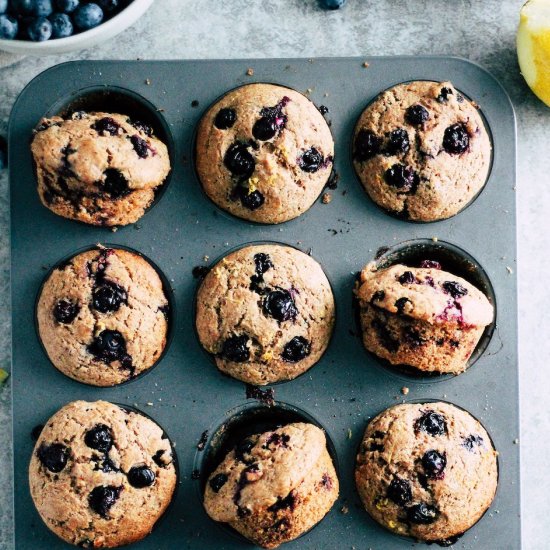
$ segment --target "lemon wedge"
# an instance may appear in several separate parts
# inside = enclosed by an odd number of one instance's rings
[[[550,0],[529,0],[522,8],[520,14],[520,22],[517,35],[517,46],[518,58],[521,71],[528,85],[543,102],[550,106]]]

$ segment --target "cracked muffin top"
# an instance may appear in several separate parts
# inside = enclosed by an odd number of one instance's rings
[[[67,542],[86,548],[114,547],[140,540],[149,534],[170,503],[176,486],[177,476],[170,442],[160,427],[147,417],[104,401],[91,402],[77,401],[66,405],[48,420],[39,437],[34,449],[29,468],[29,479],[32,497],[39,514],[50,529]]]
[[[355,475],[358,491],[365,507],[372,517],[385,527],[397,533],[426,541],[437,541],[445,545],[451,544],[480,518],[490,505],[496,492],[498,478],[497,455],[490,438],[483,426],[467,412],[447,403],[436,402],[420,404],[404,404],[389,408],[371,421],[366,430],[358,455]]]
[[[144,123],[130,120],[126,115],[97,112],[93,113],[77,112],[65,119],[58,116],[41,120],[35,132],[31,147],[37,174],[39,196],[43,204],[58,215],[94,225],[110,226],[125,225],[137,221],[154,199],[155,190],[163,184],[170,170],[170,161],[167,146],[154,136],[152,128]]]
[[[334,145],[328,124],[313,103],[303,95],[289,88],[268,84],[249,84],[231,91],[209,109],[199,124],[196,145],[196,166],[203,188],[211,200],[221,208],[241,218],[263,223],[279,223],[295,218],[310,208],[321,192],[331,174],[334,154]]]
[[[37,316],[40,338],[51,361],[64,374],[78,381],[98,386],[111,386],[134,378],[154,365],[162,353],[166,344],[168,327],[168,301],[165,295],[161,279],[153,267],[141,256],[125,250],[100,247],[77,255],[53,270],[43,286],[37,308]]]
[[[197,293],[196,326],[200,342],[205,349],[214,356],[220,370],[240,380],[257,385],[292,379],[306,371],[318,361],[328,346],[334,323],[335,307],[331,287],[320,265],[309,256],[291,247],[265,244],[246,247],[229,254],[211,269],[202,282]]]
[[[433,324],[447,323],[481,327],[491,324],[494,314],[493,307],[485,295],[470,283],[462,278],[437,268],[416,268],[399,264],[383,269],[378,269],[375,262],[371,262],[362,270],[356,294],[361,303],[374,305],[391,313],[398,313]]]
[[[357,123],[353,140],[353,158],[355,169],[363,185],[372,199],[385,210],[404,218],[416,221],[433,221],[451,217],[467,206],[482,188],[487,180],[491,159],[491,143],[482,119],[475,104],[467,99],[449,82],[416,81],[398,85],[384,92],[364,110]]]

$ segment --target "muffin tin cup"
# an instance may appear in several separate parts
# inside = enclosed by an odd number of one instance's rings
[[[414,543],[424,544],[428,546],[433,545],[444,547],[458,545],[460,544],[463,536],[481,522],[486,515],[490,513],[499,494],[501,485],[500,486],[501,457],[490,433],[484,425],[478,418],[465,408],[455,403],[445,399],[421,398],[416,399],[403,399],[400,403],[395,403],[379,411],[372,416],[365,425],[361,435],[361,439],[356,447],[356,455],[359,455],[363,439],[364,434],[368,426],[373,419],[387,410],[403,404],[427,404],[441,402],[455,407],[467,413],[480,423],[487,433],[492,446],[497,452],[496,458],[497,474],[497,485],[494,497],[489,506],[475,523],[465,531],[450,538],[449,542],[445,541],[437,541],[427,542],[399,534],[392,531],[381,524],[373,518],[363,505],[358,491],[355,485],[356,498],[361,504],[362,509],[369,523],[370,528],[377,529],[390,534],[409,544]]]
[[[338,459],[335,446],[329,433],[325,427],[309,413],[293,405],[282,402],[275,402],[271,405],[254,402],[249,402],[234,407],[228,411],[209,428],[208,435],[203,450],[197,450],[194,462],[194,472],[198,476],[197,495],[203,508],[204,493],[208,479],[225,457],[236,445],[247,437],[276,429],[292,423],[300,422],[313,424],[324,431],[327,443],[327,449],[332,460],[336,474],[340,478]],[[228,524],[221,522],[217,522],[209,518],[214,523],[223,531],[230,534],[242,542],[252,543]],[[322,520],[300,535],[297,540],[309,533],[323,522]]]
[[[107,249],[121,249],[141,257],[153,268],[161,280],[165,296],[168,301],[169,309],[167,313],[167,323],[168,327],[166,337],[166,342],[163,351],[153,365],[143,372],[135,377],[120,383],[109,386],[99,386],[74,379],[66,375],[56,367],[50,358],[40,336],[38,320],[38,307],[43,288],[53,272],[58,268],[63,266],[77,255],[93,250],[99,250],[99,246],[95,245],[87,246],[79,249],[65,256],[50,268],[44,278],[36,295],[34,309],[34,324],[36,337],[45,356],[57,373],[79,384],[95,388],[99,390],[124,386],[141,379],[154,370],[163,360],[168,353],[170,347],[174,336],[174,328],[176,321],[176,302],[173,290],[166,276],[160,268],[149,258],[140,252],[127,246],[122,245],[105,243],[101,246]],[[98,361],[98,365],[102,364]]]
[[[9,130],[11,208],[13,365],[14,486],[24,488],[15,493],[15,544],[18,550],[32,550],[45,545],[54,550],[65,548],[40,522],[28,491],[28,459],[32,450],[30,432],[39,421],[71,399],[105,399],[149,410],[170,433],[179,455],[181,489],[160,529],[134,548],[247,549],[251,544],[214,527],[197,499],[202,500],[200,479],[193,479],[197,443],[206,429],[215,430],[227,419],[223,413],[255,404],[245,398],[245,384],[220,374],[196,339],[193,303],[197,285],[190,272],[207,255],[214,259],[240,247],[263,242],[296,245],[319,259],[330,281],[338,310],[332,341],[321,360],[303,376],[274,386],[275,400],[312,413],[330,434],[339,458],[340,498],[331,513],[307,537],[285,545],[290,548],[335,548],[342,545],[403,550],[412,543],[369,524],[354,489],[355,450],[369,417],[402,399],[401,386],[409,387],[408,399],[422,396],[424,401],[446,397],[484,420],[500,454],[500,487],[493,507],[500,512],[488,515],[459,541],[462,548],[520,548],[519,489],[519,447],[513,441],[519,436],[515,254],[515,118],[509,99],[494,78],[478,66],[456,57],[409,57],[179,61],[82,61],[55,66],[29,83],[13,107]],[[319,203],[290,223],[271,225],[252,223],[221,213],[205,195],[193,170],[193,134],[202,114],[200,109],[241,84],[268,81],[297,90],[309,89],[312,102],[330,108],[331,131],[335,140],[335,168],[340,178],[329,205]],[[354,274],[374,257],[380,246],[417,240],[431,242],[431,237],[456,245],[481,261],[493,287],[498,307],[498,332],[477,364],[453,381],[393,376],[366,353],[356,334],[351,297]],[[48,369],[34,326],[35,297],[44,276],[43,265],[52,266],[66,252],[89,248],[89,244],[108,241],[110,247],[129,247],[157,260],[177,297],[178,315],[173,318],[174,337],[159,369],[130,383],[103,389],[75,382]],[[481,195],[456,217],[431,224],[402,223],[375,206],[359,184],[349,158],[352,130],[366,104],[383,90],[409,80],[449,81],[479,102],[493,137],[494,155],[491,175]],[[52,214],[38,201],[28,138],[44,113],[60,111],[84,90],[121,90],[144,99],[173,135],[172,182],[164,188],[166,197],[134,225],[106,235],[104,228],[74,223]]]
[[[443,241],[428,239],[415,239],[379,249],[374,258],[377,268],[384,269],[396,264],[402,264],[409,267],[419,267],[421,260],[432,260],[440,263],[442,270],[463,278],[484,293],[494,309],[494,315],[493,322],[486,327],[480,339],[468,361],[466,370],[460,374],[433,372],[424,373],[417,369],[406,365],[395,365],[362,347],[367,355],[372,358],[377,366],[382,367],[384,371],[405,381],[413,381],[421,383],[429,383],[446,381],[465,374],[485,353],[490,344],[494,332],[497,325],[497,309],[496,296],[490,279],[481,265],[469,254],[456,245]],[[353,303],[354,314],[358,336],[362,341],[362,332],[360,318],[360,309],[357,298],[353,296]]]
[[[46,118],[57,116],[68,118],[77,111],[115,113],[128,116],[131,120],[145,123],[153,129],[153,135],[165,144],[168,150],[171,168],[163,183],[154,190],[154,200],[146,209],[142,217],[136,223],[140,222],[149,211],[160,202],[171,182],[175,166],[177,162],[174,139],[170,127],[162,113],[162,109],[157,107],[142,96],[131,90],[118,86],[93,86],[83,88],[58,98],[46,111],[42,116]],[[79,220],[68,218],[72,221],[85,225],[91,225]],[[107,226],[103,229],[112,230],[113,226]]]
[[[357,181],[370,201],[379,209],[387,215],[399,220],[413,224],[426,225],[432,224],[451,219],[459,215],[475,202],[483,192],[492,174],[494,159],[494,143],[492,130],[482,109],[478,107],[478,112],[488,135],[491,146],[491,152],[489,161],[489,165],[485,181],[479,190],[459,211],[452,215],[445,218],[430,221],[416,220],[412,220],[402,216],[398,213],[386,209],[382,206],[378,204],[371,198],[363,184],[355,168],[353,155],[354,147],[354,137],[356,132],[359,128],[359,116],[354,127],[349,150],[349,162],[353,169]],[[374,97],[365,105],[362,112],[368,108],[385,92],[396,86],[417,81],[436,82],[432,79],[416,78],[394,83]],[[460,89],[456,88],[458,92],[471,102],[475,102],[475,98],[471,97]]]
[[[334,297],[334,289],[332,283],[321,262],[311,254],[294,245],[278,241],[254,241],[233,247],[217,257],[208,265],[202,264],[194,267],[206,267],[209,272],[226,257],[233,253],[248,247],[266,245],[273,245],[292,248],[313,258],[320,266],[328,281],[331,291]],[[220,371],[215,362],[215,354],[210,353],[202,346],[196,325],[197,309],[197,300],[199,291],[206,275],[203,277],[199,277],[194,294],[193,301],[193,326],[195,335],[199,345],[211,364],[215,367],[219,375],[253,386],[254,385],[237,379],[227,374]],[[274,382],[258,387],[263,388],[289,383],[302,377],[311,371],[322,361],[323,357],[329,350],[335,331],[334,326],[325,350],[319,360],[308,369],[293,379]],[[337,305],[335,300],[334,308],[335,312],[335,325],[337,318]]]

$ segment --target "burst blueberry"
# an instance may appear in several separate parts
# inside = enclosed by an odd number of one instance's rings
[[[423,124],[428,120],[430,116],[428,110],[420,104],[415,104],[407,108],[405,115],[405,120],[410,124],[414,126],[419,126]]]
[[[388,141],[386,147],[386,152],[391,155],[404,154],[408,152],[410,148],[410,143],[408,134],[406,130],[402,128],[398,128],[388,133]]]
[[[84,437],[85,444],[92,449],[97,450],[103,453],[107,453],[111,448],[113,444],[113,435],[111,429],[107,426],[103,424],[96,424],[94,427],[87,431]]]
[[[435,437],[445,435],[447,432],[447,427],[445,419],[442,415],[431,410],[429,410],[424,412],[422,416],[415,422],[415,431],[423,431]]]
[[[271,292],[265,297],[263,304],[263,312],[267,315],[272,317],[278,321],[282,322],[295,319],[298,313],[295,303],[290,293],[282,288]]]
[[[465,152],[469,148],[470,138],[468,131],[465,125],[461,123],[457,123],[445,129],[443,140],[443,147],[449,154],[460,154]]]
[[[125,339],[119,331],[106,329],[102,331],[92,342],[88,347],[88,351],[98,359],[108,363],[115,361],[122,361],[127,358]]]
[[[43,443],[39,448],[37,452],[38,459],[47,469],[53,473],[60,473],[65,467],[69,457],[69,449],[64,445],[59,443],[55,443],[48,445]]]
[[[124,303],[127,303],[127,292],[119,285],[110,281],[105,281],[104,283],[94,289],[92,297],[92,305],[94,309],[103,313],[111,313],[119,310],[120,306]]]
[[[222,346],[221,355],[226,359],[236,362],[246,362],[250,357],[250,351],[248,347],[249,337],[246,335],[236,335],[225,340]]]
[[[156,477],[154,473],[151,469],[146,466],[142,465],[143,466],[136,466],[131,468],[127,475],[128,481],[133,487],[138,488],[143,488],[151,486],[154,482]]]
[[[423,456],[421,461],[424,470],[428,478],[435,479],[442,479],[444,476],[444,472],[447,462],[445,453],[442,454],[435,450],[428,450]]]
[[[403,192],[414,192],[418,185],[419,179],[417,174],[411,167],[400,164],[395,164],[384,172],[384,179],[387,184]]]
[[[403,506],[412,500],[412,491],[411,486],[409,482],[397,476],[395,476],[388,487],[387,492],[387,497],[399,506]]]
[[[61,299],[63,300],[58,301],[54,307],[53,314],[56,321],[63,324],[68,324],[72,323],[78,314],[80,310],[78,304],[66,299]]]
[[[418,504],[411,506],[407,508],[407,518],[409,522],[416,524],[420,524],[425,525],[430,524],[436,521],[439,514],[438,509],[433,506],[427,504],[422,502]]]
[[[353,155],[355,160],[361,162],[365,161],[373,157],[380,152],[381,148],[382,140],[371,131],[362,128],[357,134],[354,145],[354,153]]]
[[[459,283],[455,281],[445,281],[442,285],[443,290],[450,295],[455,299],[459,298],[468,294],[468,290],[463,286]]]
[[[98,120],[92,125],[92,129],[96,130],[100,135],[108,135],[114,136],[118,134],[121,128],[119,124],[111,117],[105,117]]]
[[[291,362],[297,362],[302,360],[308,356],[311,352],[311,345],[309,341],[305,338],[301,336],[297,336],[290,340],[285,346],[281,355],[284,361]]]
[[[123,488],[114,486],[98,486],[92,490],[88,497],[88,503],[91,509],[103,518],[107,519],[109,510],[116,503]]]
[[[105,178],[102,184],[103,190],[111,195],[112,199],[116,199],[124,196],[129,193],[129,185],[127,180],[123,174],[118,170],[113,168],[108,168],[104,173]]]
[[[231,128],[235,123],[237,118],[236,111],[231,108],[222,108],[217,114],[215,118],[214,123],[215,127],[221,130],[225,130]]]
[[[325,161],[322,154],[315,148],[313,147],[303,153],[298,162],[298,164],[302,170],[308,173],[314,173],[318,171],[323,165]]]
[[[218,493],[228,480],[228,476],[225,474],[221,473],[214,476],[214,477],[209,480],[209,484],[212,490],[216,493]]]

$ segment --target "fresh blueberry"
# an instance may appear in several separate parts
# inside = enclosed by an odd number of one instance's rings
[[[250,351],[248,347],[249,337],[246,335],[241,335],[239,336],[233,336],[224,341],[221,352],[221,356],[231,361],[238,362],[246,362],[250,357]]]
[[[447,427],[445,419],[442,415],[431,410],[429,410],[424,412],[422,416],[415,422],[415,431],[423,431],[433,436],[441,436],[447,434]]]
[[[304,359],[306,357],[311,353],[311,345],[308,340],[301,336],[298,336],[291,339],[285,346],[281,355],[284,361],[291,362],[297,362]]]
[[[410,284],[415,283],[416,279],[414,275],[411,271],[405,271],[399,276],[398,280],[402,285],[406,284]]]
[[[107,514],[111,507],[116,503],[123,488],[122,487],[108,486],[98,486],[92,490],[88,497],[88,502],[91,509],[103,518],[107,519]]]
[[[87,431],[84,437],[85,444],[92,449],[97,450],[103,453],[107,453],[111,448],[113,444],[113,435],[111,429],[107,426],[103,424],[97,424],[91,429]]]
[[[444,475],[444,470],[446,466],[446,457],[445,453],[442,454],[434,450],[428,450],[423,456],[421,461],[425,472],[428,478],[435,479],[443,479]]]
[[[103,21],[104,15],[103,10],[95,3],[90,3],[81,5],[75,10],[73,18],[76,27],[81,31],[85,31],[98,26]]]
[[[0,0],[0,14],[4,14],[7,11],[8,7],[8,0]]]
[[[50,18],[52,26],[52,38],[56,39],[68,37],[72,35],[74,30],[72,22],[68,14],[61,13],[54,13]]]
[[[335,10],[341,8],[346,2],[346,0],[319,0],[320,4],[323,9],[331,10]]]
[[[108,134],[114,136],[118,134],[121,128],[119,124],[111,117],[105,117],[98,120],[92,125],[92,129],[96,130],[100,135],[104,135]]]
[[[230,108],[222,108],[217,114],[215,118],[214,123],[215,127],[221,130],[230,129],[235,123],[237,118],[235,109]]]
[[[103,12],[111,13],[115,12],[120,6],[120,0],[96,0],[97,4],[105,11]]]
[[[54,473],[60,473],[65,467],[69,457],[69,449],[65,446],[59,443],[54,443],[50,445],[42,444],[37,451],[38,460],[50,471]]]
[[[405,120],[410,124],[414,126],[418,126],[424,124],[430,117],[429,113],[426,108],[421,105],[418,104],[409,106],[407,109],[405,115]]]
[[[70,324],[75,319],[79,312],[80,308],[78,304],[65,299],[61,299],[63,300],[58,301],[54,307],[53,314],[56,321],[63,324]]]
[[[325,161],[322,154],[315,148],[313,147],[303,153],[298,162],[299,165],[302,170],[308,173],[315,173],[321,168]]]
[[[52,0],[34,0],[33,3],[31,13],[30,15],[37,17],[47,17],[53,13]]]
[[[13,40],[17,35],[19,27],[17,20],[13,17],[9,15],[2,14],[0,17],[0,39]]]
[[[389,133],[388,138],[388,142],[386,146],[386,152],[391,155],[404,154],[408,152],[410,148],[410,143],[408,134],[406,130],[402,128],[397,128]]]
[[[113,199],[116,199],[124,196],[129,193],[129,187],[128,182],[124,176],[119,170],[112,168],[108,168],[104,173],[105,179],[102,185],[104,191],[110,194]]]
[[[74,12],[79,5],[81,0],[55,0],[55,6],[57,11],[68,14]]]
[[[411,523],[418,524],[423,524],[425,525],[433,523],[438,518],[439,512],[435,507],[424,503],[420,503],[414,505],[407,508],[407,518]]]
[[[153,471],[146,466],[142,465],[143,466],[138,466],[132,467],[128,473],[127,477],[130,484],[131,485],[136,488],[143,488],[151,486],[154,482],[156,477]]]
[[[52,35],[52,24],[47,18],[43,17],[39,17],[34,19],[27,28],[27,34],[30,40],[37,42],[45,41],[49,40]]]
[[[220,473],[215,476],[209,480],[209,484],[212,489],[215,493],[218,493],[228,480],[228,476],[226,474]]]
[[[449,154],[460,154],[464,152],[468,149],[470,141],[470,137],[467,129],[465,125],[461,123],[457,123],[445,129],[443,141],[443,147]]]
[[[11,8],[13,12],[19,15],[32,15],[34,6],[35,0],[12,0],[11,4]]]
[[[224,164],[229,171],[235,176],[244,179],[250,178],[255,170],[255,161],[253,157],[249,152],[246,144],[240,142],[236,142],[229,147],[224,156]]]
[[[354,158],[356,161],[363,162],[373,157],[380,152],[381,148],[382,140],[371,131],[362,128],[357,134],[354,145]]]
[[[468,290],[456,281],[445,281],[442,285],[443,290],[454,298],[456,299],[460,297],[464,296],[468,294]]]
[[[414,192],[418,186],[419,178],[415,171],[411,167],[400,164],[395,164],[384,172],[384,178],[387,184],[400,190],[403,192]]]
[[[119,360],[122,361],[127,357],[125,339],[119,331],[111,330],[107,329],[102,331],[92,342],[88,347],[88,351],[98,359],[108,363]]]
[[[282,322],[295,319],[298,313],[295,303],[290,293],[283,289],[279,289],[270,292],[265,298],[263,304],[263,310],[265,314],[272,317],[278,321]]]
[[[397,476],[395,476],[388,487],[387,492],[387,497],[399,506],[403,506],[412,500],[412,490],[409,481],[403,479]]]

